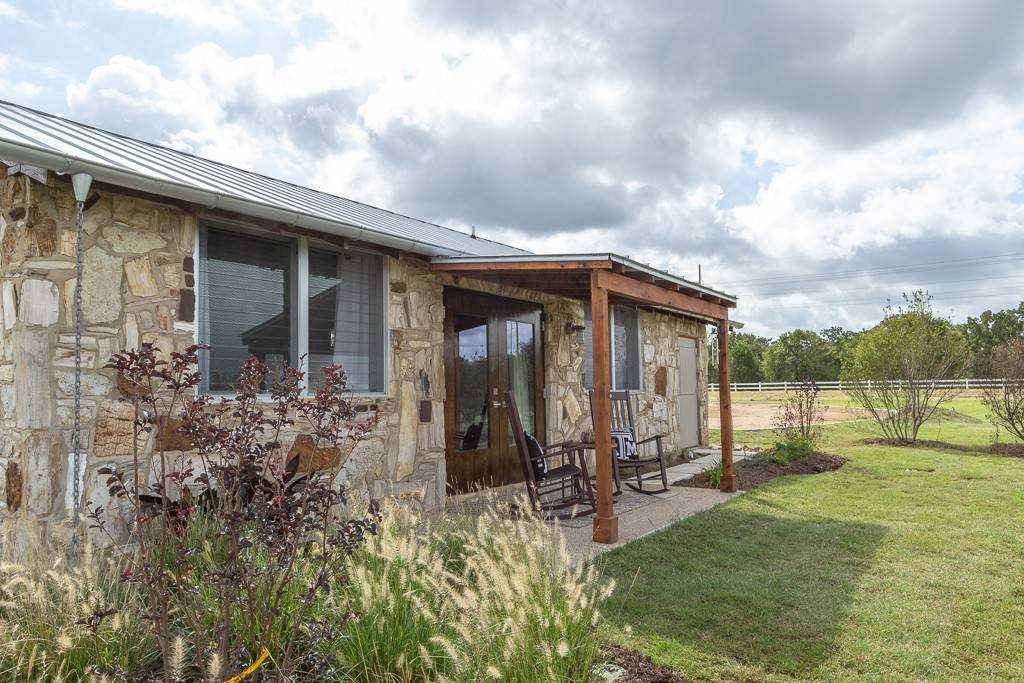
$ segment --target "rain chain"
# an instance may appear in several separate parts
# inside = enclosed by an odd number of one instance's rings
[[[72,437],[73,464],[72,477],[73,507],[72,529],[70,553],[72,560],[77,558],[79,551],[80,520],[82,501],[82,490],[81,409],[82,312],[83,264],[83,236],[84,206],[92,179],[88,174],[77,174],[72,178],[76,201],[75,223],[76,233],[76,281],[74,295],[75,368],[74,377],[74,419]]]

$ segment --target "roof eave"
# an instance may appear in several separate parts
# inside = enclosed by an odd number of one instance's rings
[[[164,180],[158,180],[56,152],[0,139],[0,157],[43,167],[60,175],[86,173],[101,182],[200,205],[208,209],[221,209],[293,226],[297,226],[359,241],[377,244],[394,249],[429,256],[457,256],[465,253],[356,226],[339,221],[333,221],[251,200],[199,189],[186,185]]]
[[[599,262],[608,261],[693,290],[706,295],[724,300],[735,306],[738,301],[737,297],[655,268],[611,252],[600,252],[596,253],[572,254],[536,254],[485,256],[466,255],[433,257],[430,262],[440,264],[475,263],[520,263],[527,262],[554,263],[564,261],[587,262]]]

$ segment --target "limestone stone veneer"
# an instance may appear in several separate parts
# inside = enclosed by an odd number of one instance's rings
[[[73,309],[75,264],[74,205],[69,185],[52,177],[47,185],[21,176],[0,179],[0,546],[16,552],[27,542],[65,541],[69,534],[71,429],[73,421]],[[388,392],[365,400],[382,411],[379,426],[342,464],[340,477],[352,496],[366,499],[392,496],[426,511],[441,509],[445,500],[443,322],[442,290],[448,284],[542,303],[545,310],[545,364],[548,441],[584,438],[591,432],[588,402],[583,383],[584,352],[581,335],[568,330],[566,322],[583,325],[582,303],[531,291],[433,273],[419,259],[388,257],[391,361]],[[153,342],[162,350],[182,349],[195,341],[195,255],[198,218],[176,206],[104,190],[85,214],[83,306],[83,448],[89,455],[84,482],[85,498],[111,509],[118,503],[108,500],[98,468],[108,462],[130,460],[132,432],[130,408],[120,399],[113,372],[102,368],[115,351]],[[698,387],[707,387],[705,323],[641,310],[640,318],[643,389],[638,395],[640,433],[666,432],[669,448],[676,448],[677,339],[685,335],[698,341]],[[704,390],[698,395],[701,442],[707,444],[707,396]],[[146,438],[139,447],[152,450],[154,438]],[[285,448],[300,435],[288,434]]]

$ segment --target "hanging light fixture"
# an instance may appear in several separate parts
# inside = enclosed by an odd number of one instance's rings
[[[76,280],[74,302],[75,356],[74,375],[74,423],[72,435],[72,469],[70,481],[73,495],[71,550],[72,558],[76,557],[78,553],[82,491],[85,464],[81,446],[81,371],[82,349],[82,294],[83,272],[83,215],[93,179],[91,175],[84,173],[72,175],[72,183],[76,204],[75,220],[76,238]]]

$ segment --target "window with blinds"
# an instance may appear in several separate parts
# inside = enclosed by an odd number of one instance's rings
[[[610,318],[610,367],[612,390],[641,390],[640,353],[640,339],[637,309],[621,306],[613,306],[609,308]],[[593,389],[593,356],[591,311],[589,305],[584,305],[584,343],[585,349],[584,372],[584,386],[588,389]]]
[[[382,267],[382,258],[375,254],[346,252],[341,253],[310,248],[309,253],[309,344],[308,367],[311,388],[316,388],[322,376],[320,369],[336,363],[344,368],[351,388],[358,392],[383,392],[384,361]]]
[[[624,307],[614,307],[611,318],[611,360],[613,365],[612,378],[613,390],[640,389],[639,336],[638,316],[637,309]]]
[[[291,286],[293,274],[292,261],[292,247],[290,243],[260,239],[219,230],[208,230],[205,235],[201,264],[202,297],[201,318],[203,340],[212,347],[204,364],[204,375],[210,391],[230,391],[235,387],[241,362],[253,355],[269,364],[273,373],[292,362],[292,317]]]
[[[352,391],[363,393],[383,392],[386,372],[384,260],[379,254],[309,247],[306,240],[270,240],[223,229],[207,228],[203,230],[200,254],[199,309],[200,338],[212,347],[202,358],[206,390],[214,392],[233,391],[241,362],[252,355],[270,364],[272,373],[304,357],[310,390],[316,390],[325,366],[337,364],[344,368]]]

